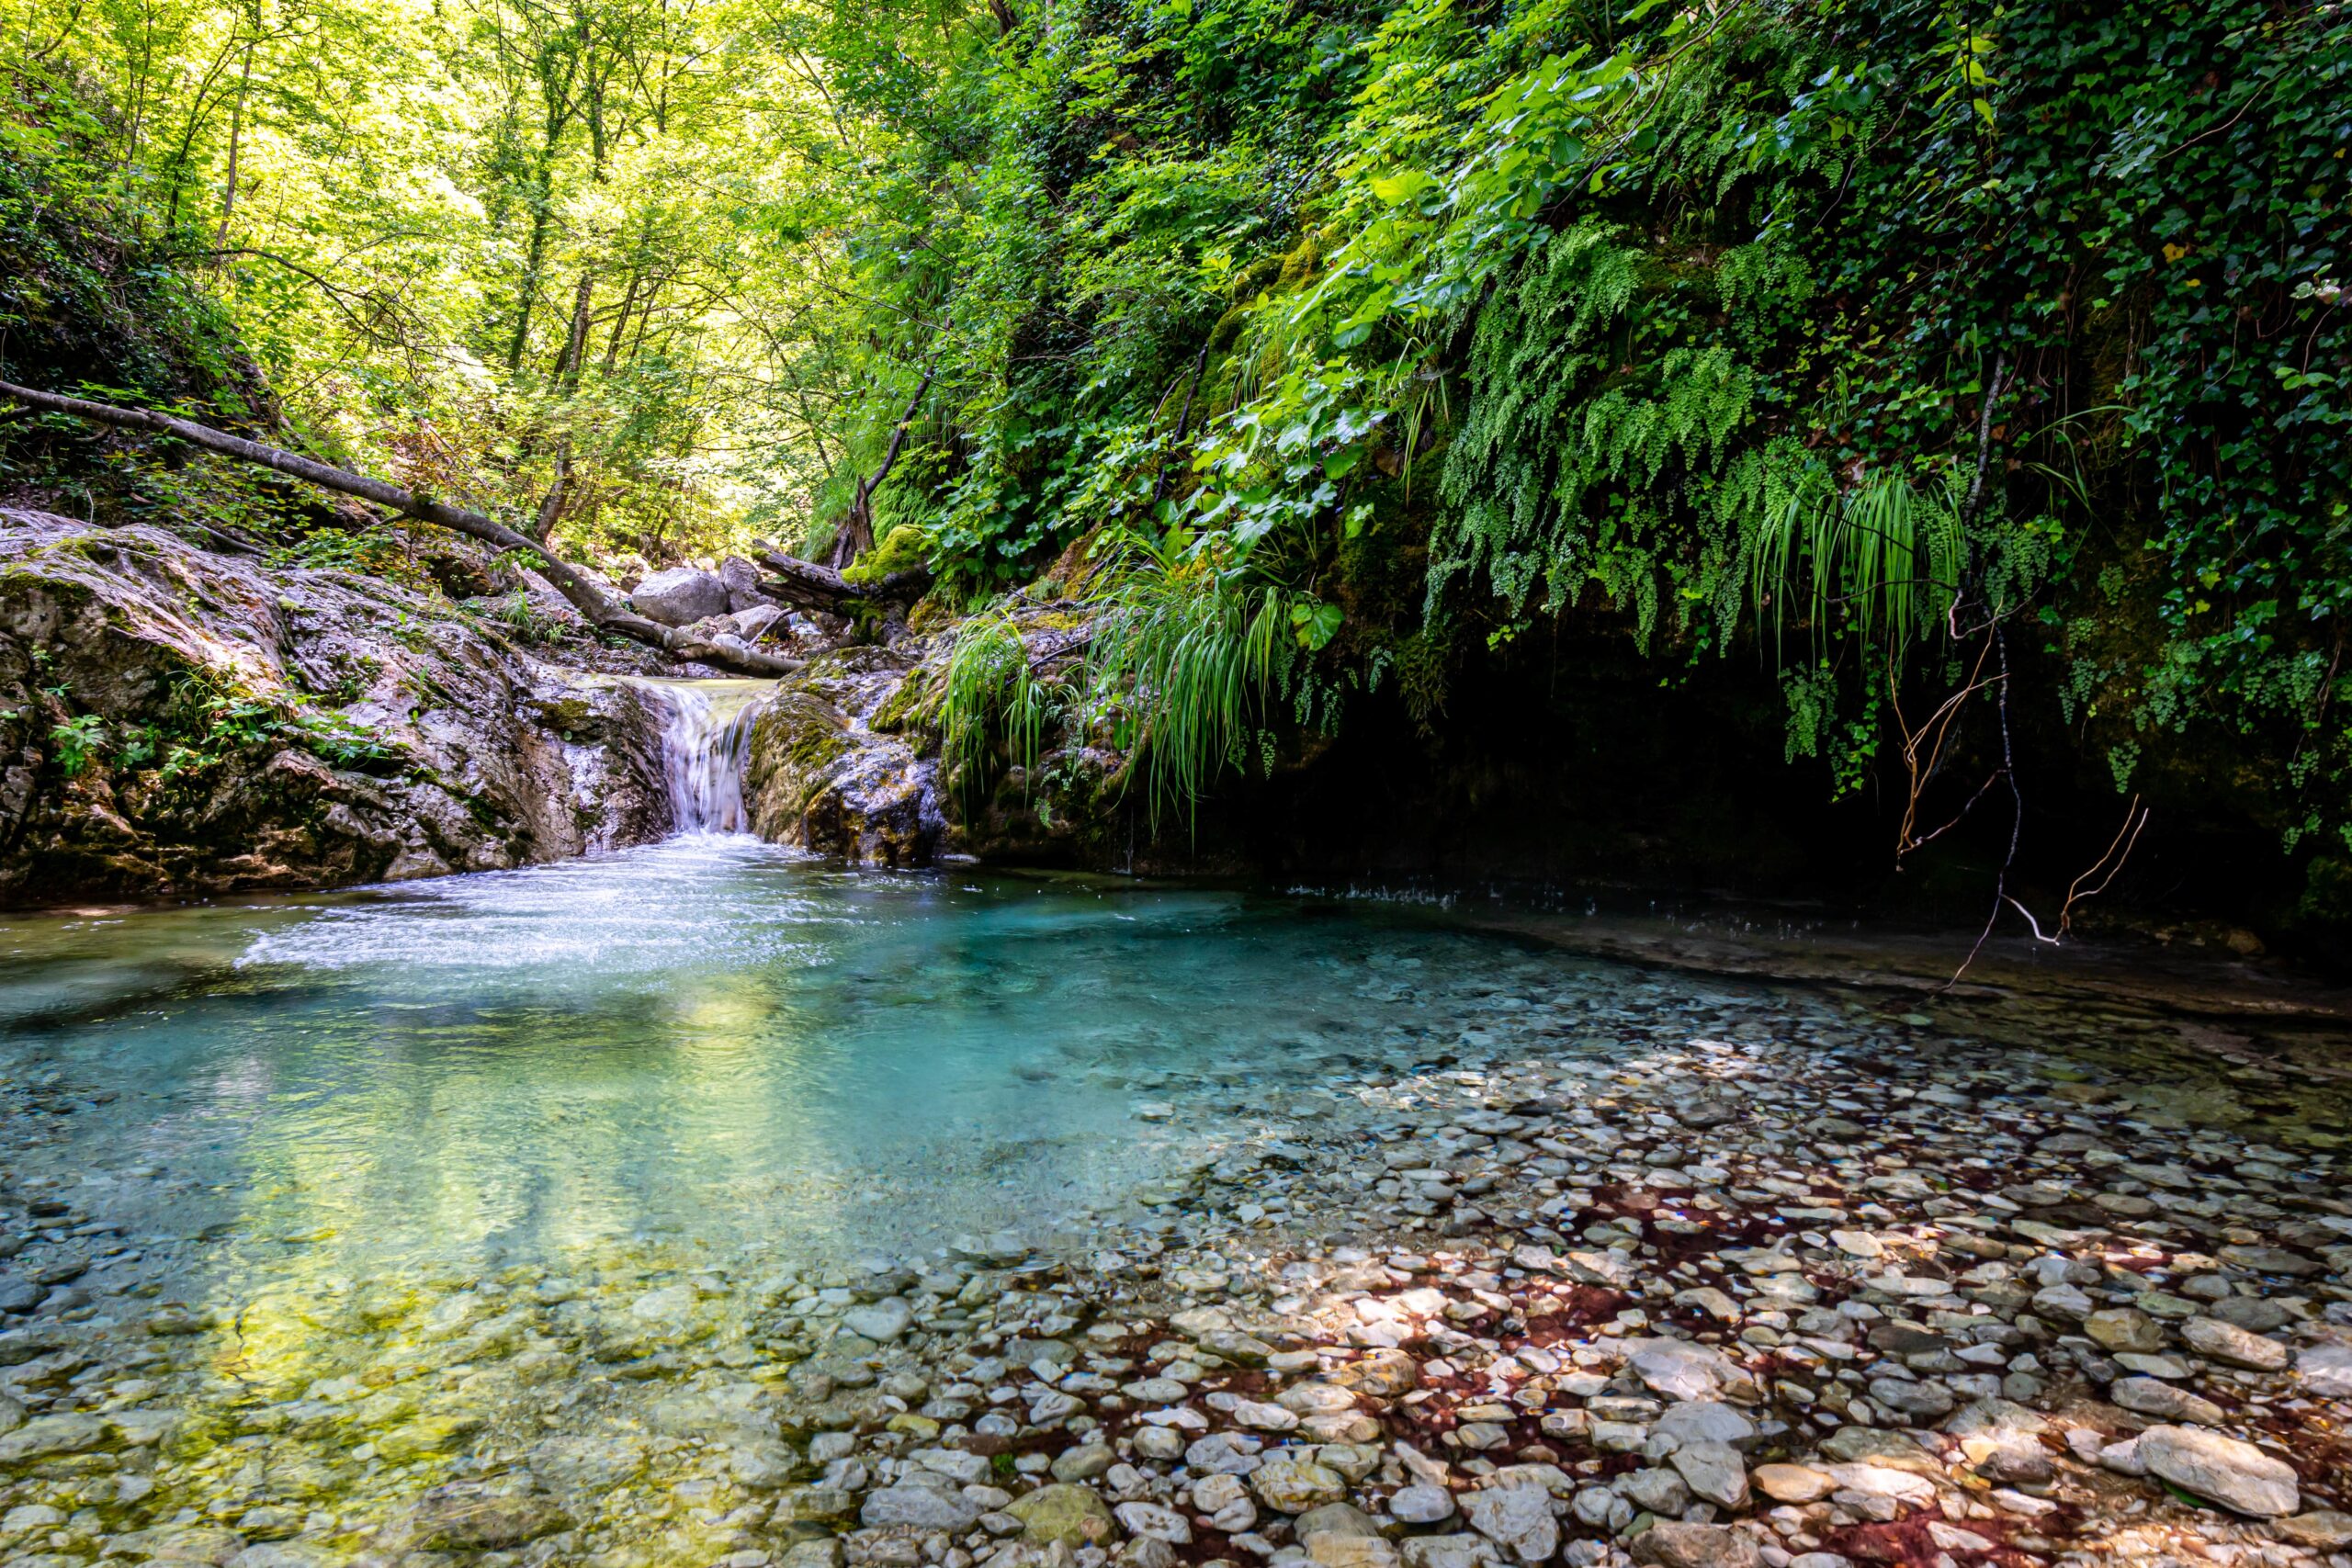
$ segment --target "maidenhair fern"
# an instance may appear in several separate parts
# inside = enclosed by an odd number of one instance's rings
[[[1736,530],[1724,527],[1713,481],[1754,410],[1757,378],[1731,343],[1676,341],[1690,309],[1650,285],[1654,265],[1611,224],[1589,221],[1559,233],[1487,303],[1478,317],[1468,366],[1469,401],[1442,475],[1441,498],[1450,509],[1431,542],[1430,606],[1453,578],[1482,572],[1514,615],[1524,610],[1541,582],[1547,612],[1575,604],[1589,583],[1634,615],[1646,643],[1669,581],[1685,605],[1712,601],[1713,582],[1692,583],[1691,560],[1679,547],[1678,528],[1718,535],[1697,557],[1704,579],[1738,556]]]

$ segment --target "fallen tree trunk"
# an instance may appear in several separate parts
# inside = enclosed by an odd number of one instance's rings
[[[677,657],[726,664],[753,674],[784,675],[799,670],[800,662],[764,652],[730,634],[704,638],[639,615],[545,545],[483,514],[412,492],[390,483],[171,415],[95,402],[0,381],[0,394],[28,407],[119,427],[153,431],[333,491],[391,508],[397,515],[444,527],[501,548],[538,557],[541,575],[597,629],[623,635]]]
[[[777,575],[761,585],[770,592],[800,609],[837,614],[853,602],[883,603],[911,603],[930,588],[934,575],[925,567],[892,573],[868,582],[852,582],[833,568],[773,551],[762,552],[758,560]]]

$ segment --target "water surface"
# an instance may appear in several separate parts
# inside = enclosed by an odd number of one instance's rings
[[[430,1261],[542,1261],[652,1235],[824,1256],[919,1251],[1008,1230],[1031,1241],[1189,1160],[1213,1156],[1251,1102],[1301,1092],[1357,1053],[1448,1028],[1534,984],[1611,969],[1447,928],[1419,912],[1012,878],[850,873],[744,837],[698,834],[598,859],[338,895],[0,924],[0,1078],[82,1108],[36,1120],[9,1163],[20,1182],[107,1188],[108,1215],[165,1237],[226,1225],[257,1250],[297,1244],[357,1270]],[[1156,1103],[1179,1091],[1222,1108],[1215,1120]]]

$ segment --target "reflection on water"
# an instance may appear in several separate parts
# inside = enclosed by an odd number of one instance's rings
[[[368,1269],[404,1260],[548,1258],[628,1236],[662,1235],[718,1245],[778,1241],[820,1255],[909,1248],[1012,1228],[1031,1238],[1215,1143],[1214,1128],[1136,1122],[1135,1100],[1173,1081],[1246,1081],[1257,1096],[1326,1065],[1352,1033],[1396,1028],[1394,988],[1366,997],[1332,984],[1376,953],[1385,962],[1463,971],[1513,947],[1395,919],[1317,918],[1227,895],[844,874],[744,838],[704,835],[592,861],[321,898],[0,926],[0,1072],[119,1097],[95,1113],[52,1120],[44,1144],[17,1151],[16,1173],[68,1183],[153,1168],[111,1206],[167,1235],[231,1220],[256,1246],[298,1240],[336,1267]]]

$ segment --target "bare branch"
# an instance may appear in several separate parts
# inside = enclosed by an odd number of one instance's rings
[[[98,403],[0,381],[0,395],[28,407],[119,427],[150,430],[330,490],[391,508],[394,514],[447,528],[501,548],[537,556],[542,575],[597,628],[628,637],[677,657],[707,660],[762,674],[783,675],[797,671],[800,663],[761,651],[729,633],[705,640],[639,615],[545,545],[478,512],[450,505],[381,480],[161,412]]]

